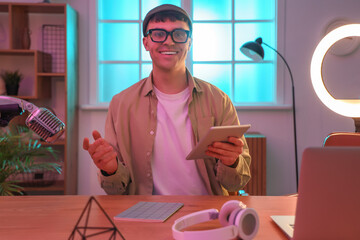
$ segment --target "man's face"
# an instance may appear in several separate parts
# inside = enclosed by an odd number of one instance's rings
[[[188,52],[190,48],[191,42],[190,35],[186,43],[175,43],[172,39],[170,35],[168,35],[167,39],[162,43],[153,42],[150,37],[150,35],[143,38],[143,42],[145,49],[149,52],[153,62],[153,68],[158,68],[165,71],[180,70],[185,68],[185,60]],[[177,21],[173,22],[169,20],[164,21],[166,22],[158,22],[150,21],[148,24],[147,31],[151,29],[163,29],[169,32],[175,29],[189,30],[187,23],[182,21]]]

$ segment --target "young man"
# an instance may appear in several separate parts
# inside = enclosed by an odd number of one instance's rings
[[[152,9],[146,16],[143,23],[143,42],[145,49],[149,52],[152,59],[153,69],[149,77],[142,80],[118,94],[114,96],[110,104],[105,127],[105,138],[101,137],[97,131],[93,131],[94,143],[90,144],[89,139],[84,139],[83,148],[88,151],[99,170],[99,176],[102,188],[109,194],[151,194],[174,195],[227,195],[227,191],[237,191],[245,186],[250,178],[250,158],[245,138],[239,138],[229,137],[228,143],[216,142],[209,146],[207,153],[208,159],[186,160],[186,156],[211,126],[226,125],[239,125],[237,113],[228,96],[216,87],[204,81],[192,77],[185,65],[185,60],[191,45],[192,24],[188,15],[183,9],[173,5],[165,4]]]

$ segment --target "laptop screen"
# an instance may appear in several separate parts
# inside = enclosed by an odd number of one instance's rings
[[[360,147],[323,147],[319,148],[309,148],[304,151],[301,166],[298,197],[296,212],[294,234],[294,239],[360,239]]]

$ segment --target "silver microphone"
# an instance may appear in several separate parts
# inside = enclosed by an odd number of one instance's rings
[[[38,108],[29,115],[25,122],[27,126],[47,142],[48,142],[52,143],[62,135],[65,129],[65,124],[60,120],[51,112],[48,109],[44,108]]]
[[[65,129],[65,124],[46,108],[39,108],[35,106],[35,105],[24,100],[13,97],[5,96],[0,96],[0,110],[4,109],[11,104],[17,103],[20,109],[21,109],[20,114],[26,110],[30,113],[25,122],[28,127],[37,134],[45,141],[51,143],[57,140],[63,133]],[[7,116],[6,121],[8,121],[14,116],[10,115],[12,116]],[[18,112],[15,113],[18,114]]]

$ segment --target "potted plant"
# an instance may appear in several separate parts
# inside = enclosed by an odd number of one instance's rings
[[[19,72],[19,70],[14,71],[10,71],[4,70],[0,75],[3,80],[4,80],[6,89],[7,95],[16,95],[18,94],[19,84],[22,79],[23,79],[23,75]]]
[[[54,171],[61,173],[61,167],[59,164],[52,162],[41,162],[36,160],[42,157],[49,157],[57,159],[57,156],[54,150],[48,146],[43,146],[36,140],[29,139],[31,132],[20,127],[18,132],[14,133],[9,130],[0,129],[0,195],[22,195],[24,190],[19,181],[11,178],[19,174],[30,173],[30,172],[39,170]]]

